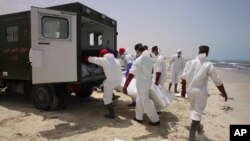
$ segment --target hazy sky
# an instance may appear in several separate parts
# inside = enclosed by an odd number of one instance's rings
[[[131,48],[131,52],[136,43],[140,42],[149,46],[158,45],[161,49],[162,54],[169,56],[175,53],[177,49],[183,49],[183,56],[187,58],[193,58],[197,53],[197,46],[205,44],[211,48],[209,59],[216,59],[245,60],[250,60],[250,0],[74,0],[0,0],[0,15],[15,12],[26,10],[29,10],[31,5],[38,7],[44,7],[73,2],[77,1],[88,6],[117,20],[118,24],[118,47],[124,47]]]

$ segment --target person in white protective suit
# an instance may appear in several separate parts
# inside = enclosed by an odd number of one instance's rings
[[[131,67],[134,60],[134,59],[133,55],[128,53],[128,48],[127,50],[124,48],[119,48],[119,52],[118,50],[119,54],[120,60],[124,65],[124,67],[125,71],[129,70]]]
[[[121,66],[118,60],[114,58],[113,54],[109,53],[107,49],[101,49],[99,54],[104,57],[88,57],[88,61],[92,63],[96,64],[103,67],[104,72],[106,77],[106,79],[104,82],[104,93],[103,97],[104,105],[106,105],[108,109],[109,113],[104,116],[107,118],[109,118],[114,119],[115,117],[114,108],[112,99],[113,91],[114,88],[119,86],[121,83],[122,79],[122,75]]]
[[[139,57],[138,50],[141,46],[142,47],[144,46],[140,43],[139,43],[135,45],[134,49],[136,53],[135,58],[133,55],[126,53],[125,57],[124,58],[125,60],[124,61],[126,65],[127,63],[126,67],[125,72],[126,70],[125,74],[125,77],[127,77],[132,66],[134,61],[135,61],[135,59]],[[130,104],[127,105],[130,107],[135,107],[136,105],[136,99],[135,97],[131,97],[132,101]]]
[[[152,60],[148,51],[144,51],[145,49],[144,47],[140,47],[138,50],[138,55],[140,55],[134,62],[127,78],[123,88],[123,92],[127,95],[127,88],[130,82],[133,78],[135,75],[136,81],[136,86],[138,94],[137,98],[136,99],[136,108],[135,110],[136,114],[134,120],[138,122],[138,123],[142,123],[143,121],[143,114],[145,113],[148,117],[150,120],[149,125],[156,126],[160,124],[160,121],[155,108],[152,102],[149,97],[150,90],[152,83],[152,74],[153,64]]]
[[[212,63],[206,61],[209,51],[209,47],[207,46],[200,46],[199,49],[199,55],[194,59],[187,62],[184,69],[182,76],[182,89],[181,93],[182,97],[185,97],[186,92],[187,93],[190,104],[191,112],[191,117],[192,121],[189,134],[189,141],[194,141],[196,132],[201,133],[202,133],[202,129],[203,127],[200,123],[202,116],[202,114],[206,106],[208,95],[207,85],[208,81],[208,77],[210,76],[213,81],[221,93],[222,93],[221,96],[225,98],[225,101],[227,101],[227,95],[224,88],[223,84],[220,79],[217,75],[214,67]]]
[[[163,89],[164,87],[164,83],[166,82],[167,78],[166,60],[167,59],[163,56],[159,54],[159,51],[157,46],[153,46],[155,47],[152,47],[151,52],[152,52],[151,56],[153,59],[154,64],[153,69],[153,82],[156,86],[161,85]],[[155,105],[155,107],[157,111],[158,114],[162,113],[161,112],[159,107]]]
[[[155,59],[153,71],[153,78],[154,84],[158,86],[158,85],[162,85],[160,86],[164,87],[164,83],[166,82],[167,78],[166,62],[166,58],[163,56],[159,54],[158,48],[159,47],[156,46],[152,47],[151,52],[152,50],[152,55],[153,59]]]
[[[180,93],[177,90],[179,77],[185,65],[185,60],[186,59],[182,58],[181,54],[182,56],[182,52],[180,49],[177,50],[177,54],[172,56],[169,63],[169,70],[170,70],[172,63],[173,65],[172,72],[171,81],[169,85],[169,92],[172,86],[172,82],[173,83],[175,84],[175,88],[174,92],[176,93]]]

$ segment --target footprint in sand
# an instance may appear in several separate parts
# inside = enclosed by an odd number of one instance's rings
[[[207,113],[203,113],[203,115],[209,115],[207,116],[217,117],[217,115],[215,114]]]
[[[20,117],[26,117],[31,115],[31,113],[23,113],[25,114],[21,114]]]
[[[236,99],[232,97],[228,97],[228,100],[231,100],[236,101]]]
[[[24,135],[21,133],[17,133],[14,135],[21,137]]]
[[[18,123],[23,121],[24,120],[19,117],[12,117],[10,118],[4,119],[0,121],[0,126],[5,126],[9,123],[13,124]]]
[[[233,111],[233,108],[229,106],[222,106],[221,110],[226,111],[224,112]]]

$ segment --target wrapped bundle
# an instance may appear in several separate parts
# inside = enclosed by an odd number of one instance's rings
[[[127,89],[128,95],[131,97],[136,98],[137,94],[136,81],[136,80],[137,79],[133,78],[129,85]],[[114,89],[117,91],[120,92],[124,91],[122,90],[125,83],[126,79],[124,76],[122,79],[122,82],[120,86]]]
[[[153,84],[151,87],[150,95],[149,96],[154,103],[156,105],[161,109],[163,109],[169,106],[172,101],[174,98],[175,97],[164,89],[166,88],[164,88],[160,85],[157,86]]]

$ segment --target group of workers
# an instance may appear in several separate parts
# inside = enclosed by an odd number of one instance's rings
[[[125,74],[122,73],[121,64],[118,59],[115,58],[113,54],[106,49],[100,49],[100,57],[88,57],[86,61],[102,66],[107,79],[104,82],[104,93],[103,97],[104,105],[106,105],[109,112],[104,117],[114,119],[115,117],[114,107],[112,99],[113,93],[113,89],[121,84],[123,75],[125,75],[126,79],[123,89],[123,94],[128,94],[127,89],[132,79],[136,79],[137,96],[136,99],[132,99],[130,106],[135,106],[135,115],[134,120],[139,123],[143,123],[144,112],[150,120],[149,125],[156,126],[160,125],[160,121],[159,116],[160,112],[156,107],[149,97],[150,91],[152,84],[157,86],[160,85],[163,87],[167,79],[167,73],[166,58],[159,53],[159,48],[155,46],[151,48],[151,54],[148,50],[148,47],[138,43],[134,48],[136,53],[135,57],[127,52],[124,48],[119,49],[119,56],[124,61],[123,63],[125,70]],[[207,61],[207,57],[209,52],[209,46],[200,46],[198,54],[196,58],[187,62],[183,59],[181,50],[178,50],[176,55],[171,57],[168,69],[173,65],[172,70],[172,77],[169,86],[169,92],[173,83],[175,86],[174,92],[178,94],[177,88],[178,86],[179,76],[181,76],[181,96],[184,97],[187,95],[190,103],[191,111],[191,118],[192,120],[189,135],[189,141],[194,141],[196,132],[201,133],[203,127],[200,123],[202,114],[206,106],[208,95],[207,84],[209,75],[221,93],[221,96],[227,100],[227,96],[223,84],[217,75],[213,64]]]

